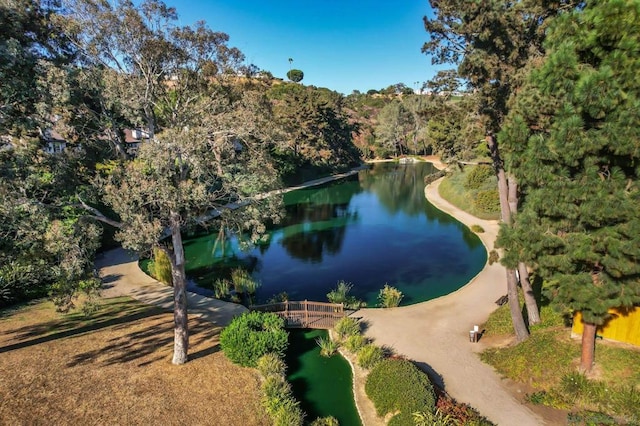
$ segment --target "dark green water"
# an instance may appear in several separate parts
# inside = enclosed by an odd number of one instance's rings
[[[354,400],[351,368],[346,360],[338,354],[328,358],[320,356],[320,349],[314,340],[322,336],[326,337],[328,333],[324,330],[290,330],[290,346],[287,352],[286,361],[288,368],[287,380],[291,383],[294,394],[301,403],[301,407],[307,414],[307,421],[312,421],[318,417],[334,416],[341,426],[360,426],[361,422],[355,406]]]
[[[351,294],[376,307],[379,290],[387,283],[400,289],[404,294],[402,305],[413,304],[441,296],[456,290],[471,280],[486,263],[486,251],[478,238],[463,225],[434,207],[424,198],[424,177],[434,171],[430,163],[403,165],[383,163],[352,177],[322,186],[285,193],[286,217],[278,228],[270,231],[268,242],[246,251],[240,250],[236,241],[229,241],[225,244],[215,244],[216,235],[207,235],[185,241],[188,275],[202,287],[211,288],[215,279],[228,274],[231,269],[241,266],[248,269],[262,285],[257,294],[258,302],[263,301],[275,294],[285,291],[291,300],[309,300],[326,301],[326,295],[340,279],[354,284]]]

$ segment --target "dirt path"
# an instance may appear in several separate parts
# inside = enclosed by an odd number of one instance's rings
[[[101,254],[96,260],[95,265],[103,282],[101,293],[103,297],[130,296],[144,303],[158,306],[169,310],[173,310],[173,288],[159,282],[145,274],[138,266],[138,258],[132,253],[120,248]],[[187,299],[189,316],[198,316],[217,325],[225,326],[235,317],[247,311],[245,307],[237,304],[229,303],[199,295],[191,292],[187,292]]]
[[[421,367],[435,374],[448,393],[459,401],[468,403],[493,422],[500,425],[536,426],[546,424],[541,418],[513,397],[509,388],[513,385],[500,377],[493,368],[480,361],[477,353],[484,349],[483,342],[469,343],[469,332],[474,325],[482,324],[496,307],[495,301],[506,292],[506,277],[504,268],[497,264],[486,266],[468,285],[449,295],[430,301],[406,307],[390,309],[364,309],[358,313],[368,325],[366,334],[375,340],[377,344],[390,346],[398,353],[415,360]],[[498,229],[498,222],[482,220],[458,210],[439,196],[438,189],[441,179],[425,188],[425,195],[430,202],[468,226],[479,223],[486,231],[479,235],[486,247],[491,251]]]

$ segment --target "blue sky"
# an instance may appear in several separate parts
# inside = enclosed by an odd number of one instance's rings
[[[412,88],[432,77],[436,73],[429,58],[420,51],[427,37],[421,18],[430,13],[428,0],[297,0],[196,0],[190,1],[166,0],[167,4],[176,7],[182,25],[189,25],[198,20],[205,20],[211,29],[229,33],[231,46],[237,47],[245,54],[247,64],[251,63],[284,79],[289,68],[288,58],[294,59],[292,66],[304,72],[304,84],[325,87],[348,95],[355,89],[365,92],[370,89],[379,89],[401,82]]]

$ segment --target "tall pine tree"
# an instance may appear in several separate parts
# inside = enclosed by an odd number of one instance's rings
[[[499,138],[506,155],[507,165],[516,176],[525,195],[523,206],[514,227],[502,229],[501,242],[508,249],[503,262],[513,266],[520,258],[534,263],[546,283],[544,290],[556,305],[582,312],[584,323],[581,368],[588,372],[593,366],[596,326],[607,322],[609,308],[634,306],[640,302],[640,86],[636,75],[640,65],[640,3],[636,0],[587,1],[585,8],[558,18],[547,39],[547,54],[541,66],[530,74],[527,83],[516,97],[514,106]]]
[[[524,72],[529,65],[544,54],[542,44],[550,18],[573,8],[581,2],[577,0],[510,1],[502,0],[478,1],[456,0],[430,0],[435,17],[424,17],[425,27],[429,34],[429,40],[423,47],[423,52],[431,54],[433,63],[457,63],[459,73],[477,93],[479,100],[478,111],[484,119],[486,139],[498,181],[502,219],[505,224],[510,225],[517,208],[517,182],[505,167],[494,135],[500,130],[504,119],[508,112],[508,99],[521,85]],[[517,341],[525,340],[529,334],[522,316],[518,300],[516,266],[519,272],[530,324],[540,322],[538,307],[528,277],[528,269],[523,262],[506,269],[510,311]]]

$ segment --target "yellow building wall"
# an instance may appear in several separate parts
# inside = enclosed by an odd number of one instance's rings
[[[603,325],[597,328],[597,335],[601,336],[605,339],[628,343],[638,346],[640,346],[640,306],[629,309],[610,309],[608,313],[612,314],[612,318]],[[581,335],[583,330],[582,316],[580,312],[575,312],[573,322],[572,333]]]

